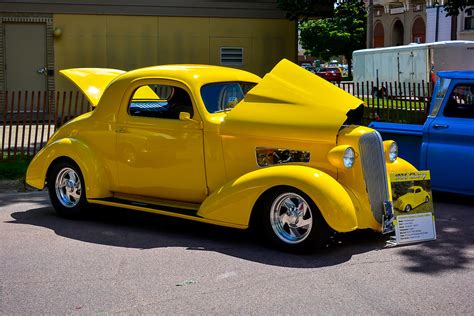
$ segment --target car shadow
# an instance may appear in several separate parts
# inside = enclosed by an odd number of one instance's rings
[[[308,255],[301,255],[284,253],[267,247],[251,231],[226,228],[186,220],[116,208],[103,207],[95,208],[94,212],[79,220],[69,220],[56,215],[51,206],[45,206],[11,214],[13,220],[6,223],[32,225],[53,230],[56,234],[64,237],[85,242],[110,246],[140,249],[147,249],[173,247],[183,247],[190,251],[212,251],[247,260],[275,266],[302,268],[313,268],[337,265],[349,261],[353,255],[373,251],[381,250],[386,245],[386,237],[370,231],[360,231],[352,233],[334,235],[327,247],[314,254]]]
[[[435,192],[433,198],[435,202],[435,210],[437,240],[418,244],[416,247],[404,247],[400,248],[400,254],[407,259],[405,269],[411,272],[426,274],[438,274],[450,270],[460,270],[469,269],[471,261],[468,251],[472,247],[474,240],[474,217],[472,216],[474,201],[474,197],[441,192]]]
[[[69,220],[56,215],[43,193],[43,196],[23,197],[16,198],[15,202],[35,201],[36,206],[26,211],[11,213],[12,220],[7,223],[32,225],[53,230],[59,236],[85,242],[110,246],[140,249],[182,247],[190,251],[212,251],[247,260],[275,266],[303,268],[313,268],[337,265],[349,261],[354,255],[383,250],[389,237],[374,232],[363,230],[345,234],[336,234],[331,240],[327,247],[312,255],[302,255],[288,254],[266,247],[258,237],[250,232],[211,225],[158,215],[107,207],[99,207],[81,220]],[[404,258],[403,263],[404,269],[412,273],[435,274],[450,270],[468,269],[470,262],[468,251],[474,239],[473,219],[472,215],[474,198],[436,193],[435,198],[435,207],[437,240],[433,241],[399,247],[395,248],[396,253]]]

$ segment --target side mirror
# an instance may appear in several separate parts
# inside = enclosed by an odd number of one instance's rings
[[[191,116],[190,113],[186,112],[180,112],[179,115],[179,120],[184,121],[189,121],[191,120]]]
[[[201,129],[203,128],[202,123],[202,122],[192,119],[190,113],[186,112],[180,112],[179,115],[179,120],[182,121],[188,121],[193,122],[197,124],[199,124]]]

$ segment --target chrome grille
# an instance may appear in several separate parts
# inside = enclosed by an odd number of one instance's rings
[[[388,183],[386,172],[386,166],[382,139],[379,133],[377,131],[365,134],[360,138],[359,143],[360,154],[364,178],[372,212],[376,220],[380,223],[382,222],[382,216],[384,213],[384,202],[389,200]]]

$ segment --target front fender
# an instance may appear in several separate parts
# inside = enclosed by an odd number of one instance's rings
[[[412,164],[405,160],[399,157],[392,163],[388,163],[386,164],[387,168],[388,179],[390,179],[390,174],[392,173],[396,173],[405,172],[403,173],[410,172],[417,172],[418,170]]]
[[[63,138],[49,144],[38,152],[27,168],[26,181],[29,185],[42,190],[45,186],[46,175],[51,163],[57,159],[63,157],[73,160],[79,167],[82,173],[84,179],[86,192],[88,198],[99,198],[111,196],[109,184],[109,176],[106,171],[102,162],[86,143],[74,138]]]
[[[315,203],[329,226],[337,232],[348,232],[356,229],[358,225],[354,205],[348,193],[337,181],[327,174],[319,170],[307,166],[286,165],[270,167],[253,171],[229,182],[211,194],[202,204],[197,214],[208,219],[236,224],[248,227],[252,210],[257,200],[264,192],[273,187],[284,185],[296,188],[307,194]]]
[[[404,198],[400,198],[396,200],[394,207],[398,209],[399,210],[403,211],[408,203],[407,204],[407,200]]]

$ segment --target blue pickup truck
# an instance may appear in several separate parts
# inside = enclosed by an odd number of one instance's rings
[[[431,171],[431,183],[434,190],[474,195],[474,71],[447,71],[437,73],[440,79],[435,86],[430,108],[430,113],[424,125],[403,124],[382,122],[372,122],[369,126],[379,131],[384,139],[391,139],[396,140],[399,146],[399,156],[406,159],[419,169]]]

